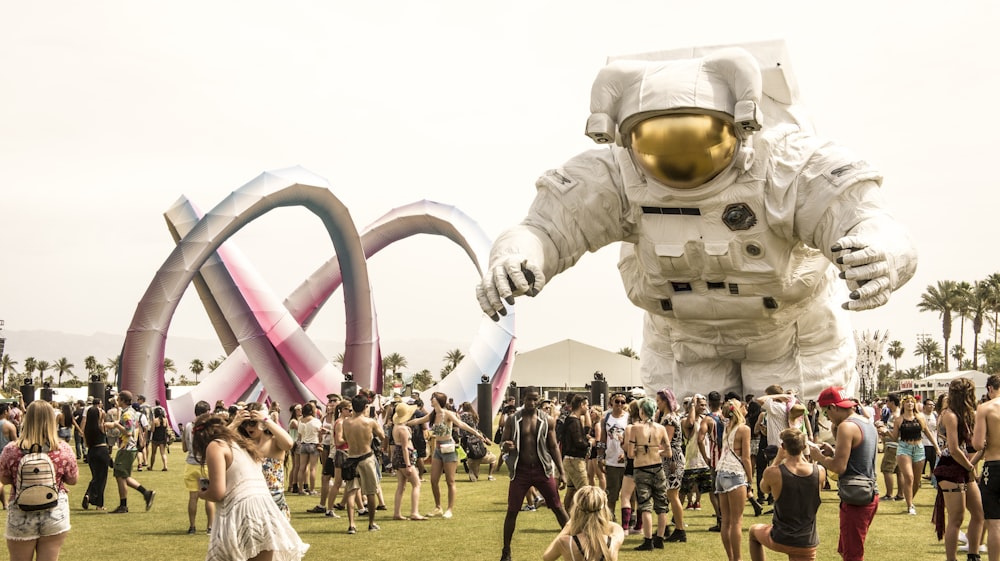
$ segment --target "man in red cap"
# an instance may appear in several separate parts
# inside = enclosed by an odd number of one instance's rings
[[[872,420],[858,414],[855,409],[857,402],[846,394],[845,389],[837,385],[824,389],[817,400],[819,406],[832,423],[837,437],[835,448],[826,443],[820,445],[809,443],[817,452],[818,463],[831,472],[839,474],[840,478],[853,475],[860,475],[875,480],[875,463],[878,435]],[[878,507],[878,491],[877,487],[869,505],[854,505],[840,502],[840,536],[838,551],[844,561],[864,561],[864,544],[867,533]]]

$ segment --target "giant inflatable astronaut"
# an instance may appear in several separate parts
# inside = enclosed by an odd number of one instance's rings
[[[600,71],[593,86],[587,136],[609,148],[582,153],[538,179],[536,197],[524,221],[500,234],[492,247],[489,268],[476,292],[482,309],[495,320],[519,294],[537,295],[546,281],[574,264],[584,253],[621,240],[620,273],[629,299],[645,311],[641,374],[648,393],[667,386],[682,395],[714,390],[761,394],[770,383],[795,388],[804,396],[816,396],[826,385],[839,384],[856,391],[855,348],[847,311],[879,307],[915,273],[917,258],[906,230],[891,217],[880,192],[881,174],[846,149],[817,137],[800,114],[793,78],[768,49],[754,51],[732,48],[709,48],[669,60],[614,59]]]

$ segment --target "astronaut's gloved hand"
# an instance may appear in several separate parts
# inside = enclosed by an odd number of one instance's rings
[[[477,297],[483,311],[495,321],[507,313],[504,304],[513,305],[515,296],[525,295],[536,296],[545,284],[545,277],[540,266],[533,264],[521,254],[512,253],[504,255],[494,256],[491,261],[489,270],[485,273],[482,281],[477,287]]]
[[[837,264],[841,266],[840,278],[845,279],[850,289],[850,301],[843,304],[844,309],[856,311],[871,309],[886,304],[892,291],[902,285],[896,263],[896,255],[867,236],[846,236],[836,241],[831,249],[835,253],[840,253],[836,260]]]

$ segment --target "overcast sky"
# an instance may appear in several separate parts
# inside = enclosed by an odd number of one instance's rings
[[[491,237],[521,219],[533,198],[535,177],[594,145],[583,136],[592,81],[608,55],[775,38],[786,39],[805,102],[821,135],[850,147],[884,172],[884,187],[898,218],[912,230],[921,255],[918,275],[881,310],[853,314],[857,329],[886,329],[909,350],[900,367],[920,364],[911,353],[920,332],[940,338],[939,318],[915,309],[921,292],[939,279],[976,281],[1000,269],[993,243],[997,220],[996,114],[1000,111],[1000,21],[993,1],[955,2],[924,10],[911,3],[852,1],[834,2],[424,2],[6,2],[0,8],[0,252],[0,315],[9,330],[49,329],[82,334],[125,333],[142,293],[174,245],[161,214],[182,194],[206,211],[262,171],[300,165],[327,179],[361,228],[396,207],[423,199],[454,205],[477,221]],[[430,337],[467,344],[481,316],[473,291],[479,276],[457,246],[429,238],[398,243],[371,259],[371,275],[383,341]],[[626,301],[615,264],[618,248],[609,246],[552,281],[536,299],[519,301],[517,331],[522,351],[570,338],[612,350],[641,347],[641,313]],[[279,209],[252,224],[232,238],[282,298],[333,253],[319,220],[303,209]],[[193,290],[188,290],[169,333],[212,339],[212,331]],[[310,331],[320,340],[343,337],[343,304],[332,299]]]

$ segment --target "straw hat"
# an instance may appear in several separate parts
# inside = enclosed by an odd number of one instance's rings
[[[416,405],[410,405],[401,401],[400,403],[396,404],[393,419],[393,424],[402,424],[411,419],[416,409]]]

